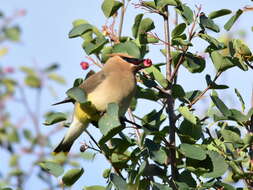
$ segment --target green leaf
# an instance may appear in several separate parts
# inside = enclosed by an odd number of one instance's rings
[[[82,153],[81,152],[81,157],[85,160],[93,161],[95,158],[96,154],[94,152],[86,151]]]
[[[81,85],[83,83],[84,79],[82,78],[76,78],[73,84],[73,87],[79,87],[79,85]]]
[[[33,88],[40,88],[41,86],[41,82],[40,78],[39,78],[35,75],[27,75],[25,78],[25,84],[30,87]]]
[[[103,176],[102,174],[103,178],[109,178],[110,172],[111,174],[111,170],[112,169],[108,168],[103,171]]]
[[[138,98],[143,99],[145,99],[155,101],[159,100],[159,96],[157,92],[149,88],[147,88],[145,89],[138,86],[137,87],[135,96],[138,100]]]
[[[231,113],[227,106],[223,103],[223,101],[216,96],[213,96],[212,94],[211,98],[213,102],[215,105],[224,116],[227,117],[231,116]]]
[[[178,111],[182,114],[184,118],[190,122],[195,125],[197,124],[197,117],[192,114],[192,113],[187,106],[180,106],[178,109]]]
[[[14,167],[18,165],[20,157],[19,155],[15,154],[14,154],[10,157],[9,161],[9,165],[10,167]]]
[[[171,34],[172,36],[172,38],[174,38],[181,35],[183,33],[186,28],[186,24],[184,23],[180,23],[182,24],[179,24],[173,29]]]
[[[161,10],[163,8],[168,5],[171,6],[177,6],[177,4],[176,0],[157,0],[157,4],[156,2],[157,7]]]
[[[107,46],[109,47],[103,47],[103,49],[101,51],[101,62],[104,63],[108,60],[110,56],[108,55],[112,53],[112,46]]]
[[[7,187],[1,188],[0,186],[1,189],[0,190],[14,190],[11,188]]]
[[[242,56],[251,56],[252,54],[249,48],[242,40],[238,39],[235,39],[231,42],[233,43],[233,47],[236,53],[237,53]]]
[[[153,20],[149,18],[144,18],[146,19],[141,20],[139,27],[138,35],[139,34],[145,34],[151,30],[155,28],[155,26]]]
[[[146,115],[142,118],[142,123],[143,127],[149,131],[153,132],[154,131],[158,131],[161,124],[165,121],[166,117],[163,113],[163,110],[161,110],[157,112],[156,110],[152,110],[151,112]]]
[[[172,91],[172,96],[175,98],[183,98],[185,96],[185,92],[183,88],[181,88],[183,87],[177,84],[174,84],[171,89]]]
[[[248,119],[248,117],[243,114],[239,111],[235,109],[230,109],[231,114],[232,115],[228,118],[236,121],[239,123],[242,123],[247,121]]]
[[[190,103],[191,102],[202,93],[202,92],[198,90],[196,90],[192,91],[186,92],[184,97],[179,99],[181,100],[180,101],[184,102],[185,103]]]
[[[206,28],[207,28],[213,31],[218,33],[219,31],[220,33],[220,30],[218,26],[218,25],[215,24],[212,19],[209,19],[208,16],[207,18],[203,12],[201,15],[200,13],[200,26]]]
[[[153,187],[152,190],[172,190],[172,188],[167,185],[157,183],[153,183]]]
[[[65,93],[69,96],[67,97],[69,97],[75,100],[80,103],[85,103],[86,101],[86,95],[84,91],[85,90],[80,89],[82,88],[76,87],[74,87],[70,89]]]
[[[202,134],[202,128],[200,124],[195,125],[188,121],[189,120],[184,119],[182,123],[180,125],[178,134],[182,143],[194,144],[195,143],[201,138]]]
[[[216,178],[221,176],[227,171],[228,167],[227,163],[226,163],[224,158],[219,154],[216,152],[212,151],[208,151],[207,153],[209,157],[210,157],[212,162],[213,168],[211,172],[207,173],[204,174],[203,177],[208,178]]]
[[[43,68],[44,72],[51,72],[56,70],[61,66],[57,63],[54,63],[52,64],[44,69]]]
[[[157,176],[161,178],[164,178],[166,175],[166,171],[162,169],[162,168],[155,164],[148,164],[145,168],[143,173],[143,177],[144,176],[152,177]]]
[[[148,149],[149,153],[151,159],[159,163],[160,164],[165,164],[167,159],[167,155],[165,151],[160,145],[156,143],[151,140],[146,138],[145,141],[145,145]]]
[[[90,41],[84,41],[82,45],[83,48],[88,55],[95,53],[97,53],[101,51],[104,46],[108,41],[105,37],[101,36],[99,36],[95,38]]]
[[[104,15],[108,18],[114,15],[121,6],[123,6],[123,4],[121,2],[113,0],[104,0],[104,2],[102,4],[102,8]]]
[[[189,26],[193,21],[193,11],[189,8],[191,7],[189,7],[184,4],[181,5],[177,7],[176,6],[176,10],[182,17],[186,22]]]
[[[110,179],[111,181],[117,189],[124,190],[126,190],[127,189],[127,185],[126,181],[124,181],[121,177],[117,175],[112,173],[111,175],[110,173]]]
[[[55,162],[51,161],[43,161],[45,162],[40,162],[39,164],[41,168],[42,168],[48,172],[56,177],[58,177],[63,174],[64,170],[62,166],[59,164]]]
[[[146,72],[160,84],[163,88],[167,88],[168,84],[168,82],[165,78],[163,74],[153,65],[152,66],[145,69]]]
[[[21,65],[20,70],[28,75],[36,75],[36,71],[35,73],[34,69],[30,68],[31,67],[22,66]]]
[[[115,53],[127,53],[127,54],[136,58],[140,58],[141,56],[140,50],[139,49],[137,45],[132,41],[128,41],[126,42],[117,44],[113,46],[112,52]]]
[[[244,144],[243,141],[240,136],[236,133],[230,130],[228,130],[224,129],[220,131],[221,134],[225,141],[226,142],[227,142],[235,144],[242,144],[240,145]]]
[[[107,110],[105,114],[100,119],[98,123],[99,128],[101,132],[103,135],[102,139],[100,139],[99,143],[103,144],[104,143],[115,135],[119,133],[123,128],[121,125],[119,118],[119,106],[115,103],[111,103],[107,105]]]
[[[3,29],[4,34],[6,37],[7,38],[12,41],[15,41],[16,42],[20,40],[20,34],[21,32],[19,27],[17,26],[12,26],[14,27],[4,28]]]
[[[193,177],[192,178],[191,172],[187,171],[189,170],[184,170],[181,174],[180,172],[179,179],[181,182],[185,182],[188,186],[192,187],[196,187],[197,183],[196,185],[196,182]]]
[[[228,69],[236,65],[229,59],[229,58],[222,55],[217,51],[213,51],[212,53],[211,51],[211,56],[212,62],[213,62],[215,67],[218,72],[223,72]]]
[[[236,15],[234,15],[228,20],[224,26],[224,27],[228,32],[230,30],[233,25],[237,20],[243,12],[241,9],[238,9],[236,13],[234,14]]]
[[[63,183],[68,186],[70,186],[74,184],[82,175],[84,172],[83,168],[79,169],[71,169],[66,172],[62,178]]]
[[[199,33],[198,36],[209,43],[211,48],[215,50],[225,49],[224,48],[226,47],[224,43],[219,41],[216,39],[206,34]]]
[[[225,190],[236,190],[232,185],[224,183],[220,181],[216,181],[214,186],[219,189],[221,188]],[[241,189],[239,188],[237,188],[237,190]]]
[[[65,79],[61,76],[55,73],[50,73],[46,76],[48,76],[48,78],[57,82],[60,84],[66,84],[66,83]]]
[[[135,18],[134,25],[132,27],[132,34],[134,38],[137,38],[140,24],[143,17],[143,14],[138,14]]]
[[[154,1],[142,1],[142,4],[148,7],[155,9],[157,9],[156,4]]]
[[[102,186],[96,185],[94,186],[84,187],[84,190],[106,190],[106,188]]]
[[[183,39],[179,37],[177,38],[172,39],[172,45],[181,46],[193,46],[191,42],[187,40],[183,40]]]
[[[89,24],[82,24],[80,25],[74,26],[69,33],[69,38],[72,38],[79,37],[84,34],[84,33],[92,30],[93,26]]]
[[[213,19],[224,16],[225,15],[227,15],[231,13],[232,11],[228,9],[222,9],[215,11],[211,12],[208,16],[209,19]]]
[[[183,65],[186,69],[192,73],[201,73],[205,68],[205,59],[203,57],[199,56],[193,54],[188,52],[185,57],[185,61],[184,61]]]
[[[52,113],[51,113],[47,116],[46,121],[42,124],[47,125],[52,125],[59,122],[64,121],[68,118],[67,117],[66,114],[59,112],[54,112]]]
[[[237,96],[238,97],[241,104],[242,109],[243,113],[245,109],[245,103],[239,91],[235,88],[236,89],[234,89]]]
[[[230,87],[226,85],[219,85],[212,81],[210,75],[207,74],[205,78],[208,86],[210,86],[210,89],[226,89]]]
[[[206,151],[202,149],[199,145],[185,144],[184,143],[180,145],[179,151],[184,155],[189,158],[199,160],[204,160],[206,157]]]
[[[97,33],[97,28],[91,25],[92,28],[81,35],[79,36],[83,39],[85,40],[83,41],[91,41],[92,39],[92,37],[93,31],[96,35]],[[85,20],[81,19],[76,19],[78,20],[74,20],[72,23],[72,24],[74,28],[84,24],[88,24],[90,23]]]

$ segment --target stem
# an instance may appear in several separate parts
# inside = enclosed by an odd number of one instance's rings
[[[209,84],[207,88],[197,97],[189,104],[189,107],[191,107],[204,96],[205,93],[212,87],[212,83],[214,83],[218,78],[221,74],[223,72],[218,72],[215,77],[211,84]]]
[[[125,12],[125,0],[122,0],[123,5],[121,9],[121,13],[119,26],[118,37],[120,39],[122,32],[123,25]]]
[[[165,42],[166,58],[166,79],[170,81],[171,71],[171,47],[170,42],[169,25],[169,17],[168,6],[166,6],[165,9],[166,10],[165,13],[166,16],[164,16],[164,26],[165,40],[166,44]]]
[[[96,145],[100,151],[105,157],[112,166],[115,171],[118,175],[124,179],[119,169],[114,166],[110,159],[106,154],[101,148],[100,146],[94,138],[88,131],[87,128],[85,131],[91,139]]]
[[[37,119],[35,114],[32,111],[28,103],[23,87],[22,87],[19,85],[18,85],[20,92],[22,100],[23,101],[21,101],[23,105],[27,111],[28,115],[30,116],[33,123],[35,127],[36,133],[39,134],[40,134],[40,130],[38,126],[38,119]]]
[[[140,144],[141,140],[141,135],[139,129],[135,127],[135,133],[136,135],[138,144]],[[128,110],[129,117],[132,122],[135,123],[135,120],[132,112],[130,108]],[[134,125],[135,126],[135,124],[131,124]]]
[[[189,46],[186,46],[183,48],[183,52],[177,64],[175,69],[172,74],[169,81],[173,81],[175,79],[178,72],[180,66],[183,64],[186,53],[188,50]],[[193,38],[195,34],[194,30],[196,26],[197,20],[197,19],[199,16],[201,10],[201,6],[200,6],[197,8],[197,12],[194,18],[194,19],[191,29],[189,33],[189,41],[190,43]]]
[[[171,85],[167,88],[169,88],[169,95],[167,96],[166,105],[167,105],[166,110],[167,113],[169,118],[170,131],[169,140],[170,147],[168,147],[170,152],[171,175],[171,177],[172,184],[174,184],[174,180],[175,182],[178,174],[176,162],[176,149],[175,151],[176,143],[175,138],[176,128],[175,124],[176,120],[175,119],[174,106],[175,100],[171,95],[171,90],[170,92]],[[172,62],[171,55],[170,37],[169,28],[169,15],[168,8],[166,5],[165,9],[164,24],[165,39],[166,59],[166,79],[171,82],[171,60]],[[173,185],[173,190],[177,189],[176,185]]]

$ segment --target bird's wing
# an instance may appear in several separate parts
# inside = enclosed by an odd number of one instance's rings
[[[102,70],[97,73],[92,75],[83,82],[79,87],[83,89],[84,90],[86,94],[90,94],[93,90],[105,80],[106,76],[105,72]]]
[[[102,82],[106,77],[105,72],[101,70],[101,71],[97,72],[99,73],[93,74],[86,79],[79,87],[82,88],[85,92],[87,94],[91,93],[98,85],[102,83]],[[52,104],[53,105],[57,105],[67,103],[71,103],[69,102],[75,103],[75,100],[71,98],[68,97],[66,98],[62,101]]]

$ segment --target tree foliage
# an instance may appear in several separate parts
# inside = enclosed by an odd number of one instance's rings
[[[224,43],[213,34],[230,30],[244,11],[243,9],[233,10],[224,9],[216,10],[210,13],[203,13],[201,7],[190,7],[181,0],[166,0],[140,1],[134,5],[139,12],[132,23],[132,35],[124,36],[122,32],[128,1],[103,0],[101,8],[105,16],[111,24],[104,25],[100,31],[95,25],[85,20],[77,20],[73,22],[73,27],[69,33],[69,38],[81,38],[83,50],[97,66],[102,67],[108,58],[108,54],[119,52],[126,53],[137,58],[144,58],[149,52],[149,47],[157,43],[162,43],[160,56],[164,58],[164,63],[156,63],[151,67],[141,71],[137,74],[138,82],[137,91],[129,110],[130,118],[124,118],[124,124],[118,116],[118,104],[109,104],[106,113],[100,119],[98,123],[98,129],[102,137],[98,140],[88,133],[92,142],[81,146],[80,150],[86,152],[91,151],[93,155],[102,154],[111,165],[101,174],[105,178],[106,186],[84,186],[86,190],[99,189],[103,190],[116,189],[123,190],[127,189],[131,190],[210,189],[243,189],[234,187],[235,182],[243,181],[246,188],[251,189],[253,185],[253,157],[252,153],[253,135],[253,107],[246,107],[242,95],[236,88],[234,96],[238,98],[241,105],[241,109],[229,107],[220,96],[223,90],[230,87],[225,84],[218,84],[217,79],[232,68],[236,67],[245,72],[252,72],[253,55],[250,49],[242,39],[230,39]],[[55,157],[43,157],[38,162],[41,169],[39,174],[42,179],[54,188],[47,174],[57,177],[61,182],[58,186],[72,186],[86,171],[84,166],[77,162],[77,167],[66,171],[64,167],[66,163],[71,163],[75,158],[59,155]],[[197,73],[201,74],[206,83],[206,88],[201,90],[197,89],[185,90],[184,84],[178,83],[179,72],[184,67],[193,76]],[[38,91],[44,86],[40,75],[29,67],[21,67],[21,71],[26,75],[24,81],[27,86]],[[1,121],[3,125],[4,135],[0,140],[6,138],[6,147],[12,154],[10,142],[19,143],[18,132],[10,123]],[[46,115],[45,125],[51,125],[59,122],[63,126],[68,126],[66,114],[57,112],[51,112]],[[67,91],[67,95],[82,103],[87,101],[77,86],[83,79],[76,79],[73,86]],[[159,102],[155,108],[142,110],[143,117],[137,116],[135,110],[140,99],[146,102]],[[40,132],[35,136],[25,129],[23,135],[32,145],[45,146],[45,141],[38,141],[37,137],[45,137]],[[17,87],[16,81],[4,76],[2,85],[6,88],[5,97],[11,95]],[[42,69],[42,73],[50,79],[63,83],[61,77],[52,72],[57,66],[52,64],[50,67]],[[195,106],[205,95],[209,101],[208,111],[201,115],[196,111]],[[164,39],[155,33],[155,29],[162,30],[151,17],[155,14],[160,16],[164,23]],[[12,161],[13,171],[10,175],[25,177],[16,162],[18,155],[13,155]],[[205,41],[207,46],[200,50],[207,56],[202,56],[193,50],[197,40]],[[216,72],[213,76],[202,74],[205,69],[207,62],[211,62]],[[223,26],[216,24],[216,18],[227,16]],[[171,23],[169,18],[175,11],[177,15],[175,23]],[[7,38],[15,39],[9,35],[5,32]],[[34,151],[34,146],[30,147],[29,151]],[[129,135],[129,130],[136,135]],[[119,29],[115,27],[117,20]]]

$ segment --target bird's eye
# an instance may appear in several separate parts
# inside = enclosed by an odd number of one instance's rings
[[[132,58],[121,56],[122,59],[129,63],[137,65],[143,62],[143,60],[142,59]]]

